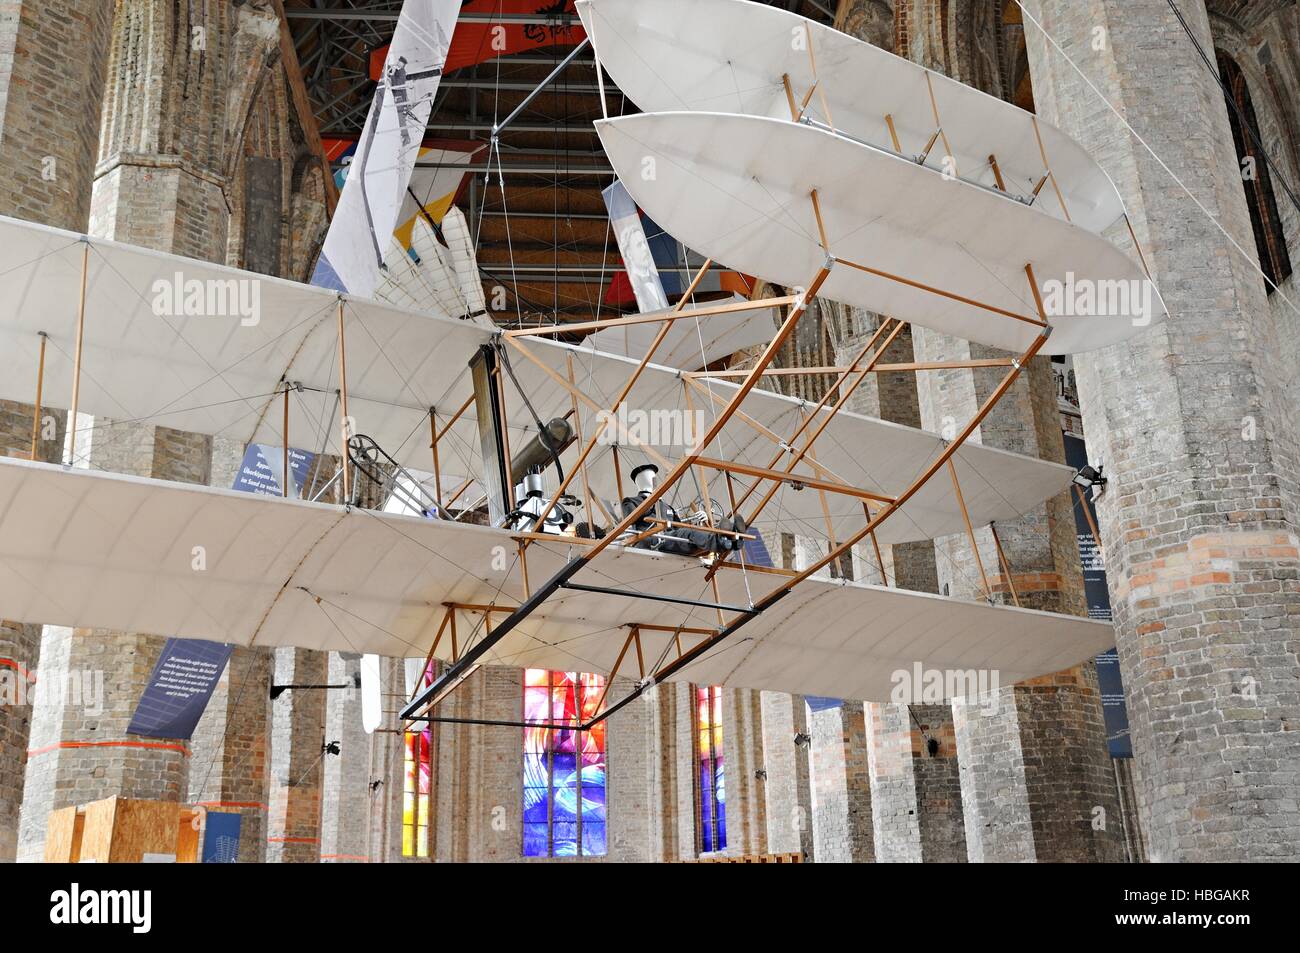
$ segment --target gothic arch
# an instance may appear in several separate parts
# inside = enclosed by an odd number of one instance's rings
[[[1290,178],[1289,150],[1277,148],[1285,138],[1276,110],[1270,109],[1267,95],[1260,100],[1260,109],[1256,105],[1255,87],[1237,59],[1223,49],[1216,49],[1216,58],[1221,76],[1227,88],[1227,111],[1237,157],[1242,166],[1242,178],[1260,265],[1269,281],[1269,292],[1291,275],[1292,267],[1284,223],[1275,188],[1275,172]],[[1284,167],[1279,170],[1272,170],[1255,144],[1256,140]]]

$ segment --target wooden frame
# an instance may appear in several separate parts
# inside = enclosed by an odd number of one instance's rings
[[[630,545],[670,524],[655,514],[655,506],[688,474],[698,475],[701,499],[709,494],[705,470],[721,474],[727,481],[729,512],[735,517],[763,484],[769,484],[746,522],[750,526],[783,484],[795,482],[818,491],[829,524],[828,493],[856,499],[864,508],[865,527],[841,540],[831,530],[829,552],[800,572],[734,564],[721,555],[704,569],[717,597],[716,573],[725,568],[777,575],[775,586],[746,607],[715,606],[719,624],[713,629],[672,629],[674,651],[650,672],[646,672],[640,633],[665,629],[637,620],[631,621],[607,688],[635,646],[640,678],[633,692],[610,706],[603,692],[598,713],[580,728],[587,730],[707,652],[792,591],[795,586],[837,562],[856,545],[869,539],[883,580],[885,569],[876,530],[942,469],[948,468],[988,599],[993,595],[952,459],[1044,345],[1051,331],[1031,263],[1023,269],[1037,309],[1036,318],[1011,312],[950,291],[834,256],[816,191],[808,195],[826,258],[803,293],[750,302],[684,310],[713,262],[705,262],[676,306],[661,314],[507,331],[502,334],[503,343],[538,367],[570,396],[571,411],[580,424],[580,407],[607,415],[595,433],[586,434],[582,450],[531,532],[515,535],[522,556],[530,542],[563,540],[578,550],[562,570],[539,586],[529,586],[525,575],[525,600],[463,654],[453,646],[454,662],[437,682],[402,709],[402,719],[445,721],[434,713],[438,704],[475,669],[492,646],[560,589],[611,545]],[[540,532],[546,516],[575,479],[583,479],[586,496],[591,497],[586,474],[590,455],[611,424],[675,320],[767,307],[788,309],[780,327],[748,369],[681,374],[685,396],[698,391],[721,408],[694,447],[672,462],[647,446],[638,447],[667,471],[653,491],[612,525],[601,540],[558,537]],[[886,319],[847,366],[812,369],[775,369],[770,367],[833,268],[844,265],[1039,328],[1040,332],[1020,356],[977,361],[882,363],[883,356],[906,324]],[[869,373],[914,372],[973,367],[1006,367],[1006,373],[969,422],[918,477],[896,497],[853,486],[816,462],[815,444],[837,412]],[[527,338],[657,322],[660,330],[608,409],[600,407],[577,387],[570,358],[567,379],[530,351]],[[784,439],[743,412],[744,400],[764,376],[818,373],[835,373],[835,380],[788,438]],[[755,429],[774,445],[768,468],[719,459],[706,452],[733,417]],[[731,378],[740,383],[725,396],[712,393],[704,384],[709,378]],[[739,474],[754,481],[738,499],[732,481]],[[795,116],[800,110],[787,76],[784,85]],[[793,472],[804,461],[819,475],[813,477]],[[619,442],[636,445],[619,427]],[[621,487],[617,453],[610,455]],[[706,530],[724,532],[712,526],[711,505]],[[631,532],[645,520],[650,529]],[[1006,557],[997,541],[1001,565]],[[682,635],[696,637],[684,646]],[[1003,569],[1011,589],[1010,568]]]

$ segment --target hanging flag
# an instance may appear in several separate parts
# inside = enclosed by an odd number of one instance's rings
[[[457,197],[469,172],[462,169],[436,167],[450,165],[468,166],[487,148],[487,143],[469,142],[432,143],[421,151],[399,214],[395,236],[403,248],[411,248],[412,232],[417,218],[423,217],[439,225]]]
[[[312,283],[369,298],[379,283],[383,261],[390,247],[414,167],[423,142],[433,101],[443,72],[460,6],[459,0],[405,0],[369,112]]]
[[[654,255],[648,240],[639,209],[621,182],[617,180],[602,192],[610,220],[638,308],[642,313],[665,309],[669,304]]]
[[[140,698],[126,733],[150,737],[189,740],[195,728],[221,677],[233,649],[232,645],[196,640],[185,640],[170,638],[166,643]]]
[[[538,23],[520,23],[480,21],[462,23],[458,27],[446,60],[445,71],[449,72],[489,61],[498,57],[554,46],[578,45],[587,35],[576,17],[573,0],[471,0],[462,7],[464,13],[514,16],[529,15],[539,18],[555,17],[554,22]],[[370,77],[376,81],[380,78],[388,53],[388,45],[372,50],[370,60]],[[573,18],[567,22],[560,18],[566,14]]]

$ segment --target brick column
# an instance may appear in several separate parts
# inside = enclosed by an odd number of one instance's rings
[[[10,0],[0,12],[0,166],[5,173],[0,183],[0,214],[84,231],[89,213],[90,187],[113,5],[93,0]],[[41,627],[0,621],[0,861],[14,861],[17,851],[19,821],[32,715],[31,692],[40,654]],[[29,457],[32,406],[0,401],[0,455]],[[39,438],[38,459],[60,462],[65,414],[47,409],[56,439]]]
[[[956,706],[955,726],[961,771],[967,844],[971,859],[1123,859],[1123,836],[1102,719],[1094,664],[1089,662],[1075,670],[1000,691],[987,713],[984,706]],[[1085,613],[1081,569],[1069,496],[1063,494],[997,527],[1021,606],[1080,615]],[[1048,359],[1035,359],[981,425],[973,439],[999,448],[1061,462],[1065,455]],[[967,535],[948,537],[936,542],[941,591],[958,598],[984,599],[981,561],[994,601],[1012,603],[990,528],[977,529],[978,560]],[[919,408],[927,429],[942,433],[966,422],[1001,379],[1000,368],[930,372],[921,379]],[[914,339],[918,360],[971,360],[1000,354],[993,349],[917,328]],[[1095,830],[1092,820],[1097,809],[1115,823]],[[1025,773],[1015,762],[1019,758],[1039,769]],[[1019,806],[1013,811],[1001,802],[1009,799]]]
[[[812,791],[810,773],[810,748],[793,744],[797,733],[811,736],[807,706],[803,697],[774,692],[762,692],[763,755],[768,847],[771,853],[801,853],[808,862],[814,860]]]
[[[1025,24],[1036,101],[1043,116],[1082,140],[1116,182],[1172,317],[1134,340],[1075,360],[1089,449],[1111,480],[1098,506],[1135,756],[1139,806],[1153,861],[1300,860],[1300,699],[1295,680],[1300,613],[1300,519],[1297,414],[1285,382],[1295,379],[1293,310],[1271,305],[1254,264],[1252,233],[1222,92],[1169,9],[1161,0],[1033,0],[1026,8],[1186,186],[1190,196],[1130,133],[1032,23]],[[1215,48],[1204,2],[1187,0],[1178,6],[1205,49]],[[1127,247],[1127,230],[1120,223],[1114,239]],[[1294,278],[1285,294],[1295,302]]]
[[[332,689],[326,692],[325,742],[338,742],[341,754],[325,756],[322,804],[321,862],[363,862],[369,859],[368,848],[369,785],[372,736],[366,734],[362,721],[360,689],[351,687],[346,689]],[[361,656],[331,652],[328,661],[327,684],[352,686],[361,666]]]
[[[964,862],[967,858],[962,801],[952,713],[947,705],[927,705],[867,704],[866,711],[869,744],[876,852],[880,862]]]
[[[268,694],[275,656],[266,649],[235,647],[222,678],[200,720],[191,743],[192,754],[187,800],[216,811],[242,814],[239,863],[263,862],[266,856],[268,811],[270,798],[269,729],[271,710]]]
[[[724,689],[722,693],[727,842],[726,854],[767,854],[767,820],[760,773],[763,768],[763,731],[760,692],[740,689]]]
[[[20,810],[22,801],[36,678],[40,653],[42,626],[26,625],[0,619],[0,863],[16,860]],[[0,455],[26,459],[30,457],[34,406],[0,400]],[[43,411],[44,426],[37,425],[37,459],[54,463],[60,459],[66,419],[64,411]]]
[[[324,755],[326,691],[289,689],[272,702],[271,756],[272,776],[266,857],[268,862],[299,863],[319,863],[321,851],[321,809]],[[279,648],[274,651],[274,680],[276,684],[323,685],[328,677],[328,653],[302,649]]]
[[[91,212],[91,230],[95,234],[210,261],[226,261],[231,211],[235,203],[231,178],[241,151],[251,102],[265,79],[271,56],[278,51],[279,23],[276,13],[247,4],[211,4],[197,10],[186,4],[157,3],[152,0],[118,0],[108,67],[109,78]]]
[[[817,862],[844,863],[873,862],[875,858],[872,830],[873,813],[863,706],[852,702],[843,702],[837,705],[812,711],[810,716],[812,797],[814,806],[812,830]]]
[[[38,681],[41,685],[32,724],[19,839],[19,859],[39,860],[42,855],[48,814],[53,810],[113,795],[179,802],[186,794],[190,746],[183,740],[143,738],[125,733],[140,696],[165,642],[162,637],[46,626],[42,639]],[[80,466],[188,483],[208,482],[212,438],[133,423],[121,423],[84,417],[79,418],[78,456]]]
[[[0,167],[5,171],[0,183],[0,214],[75,230],[85,230],[90,206],[90,191],[114,4],[96,0],[7,0],[0,12]]]

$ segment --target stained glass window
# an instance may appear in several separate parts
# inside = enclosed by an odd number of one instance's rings
[[[696,688],[696,737],[698,804],[698,818],[699,848],[702,853],[724,850],[727,845],[726,827],[725,778],[723,748],[722,705],[722,690],[720,686]]]
[[[566,728],[525,727],[523,762],[523,856],[602,856],[606,854],[606,740],[604,723],[587,732]],[[597,675],[529,669],[524,674],[524,721],[546,724],[577,725],[594,715],[604,689],[604,678]]]
[[[428,832],[431,794],[431,725],[426,722],[422,730],[404,732],[404,777],[403,800],[402,853],[403,858],[427,858],[429,842]],[[436,663],[431,662],[422,679],[422,687],[427,688],[434,682]]]

